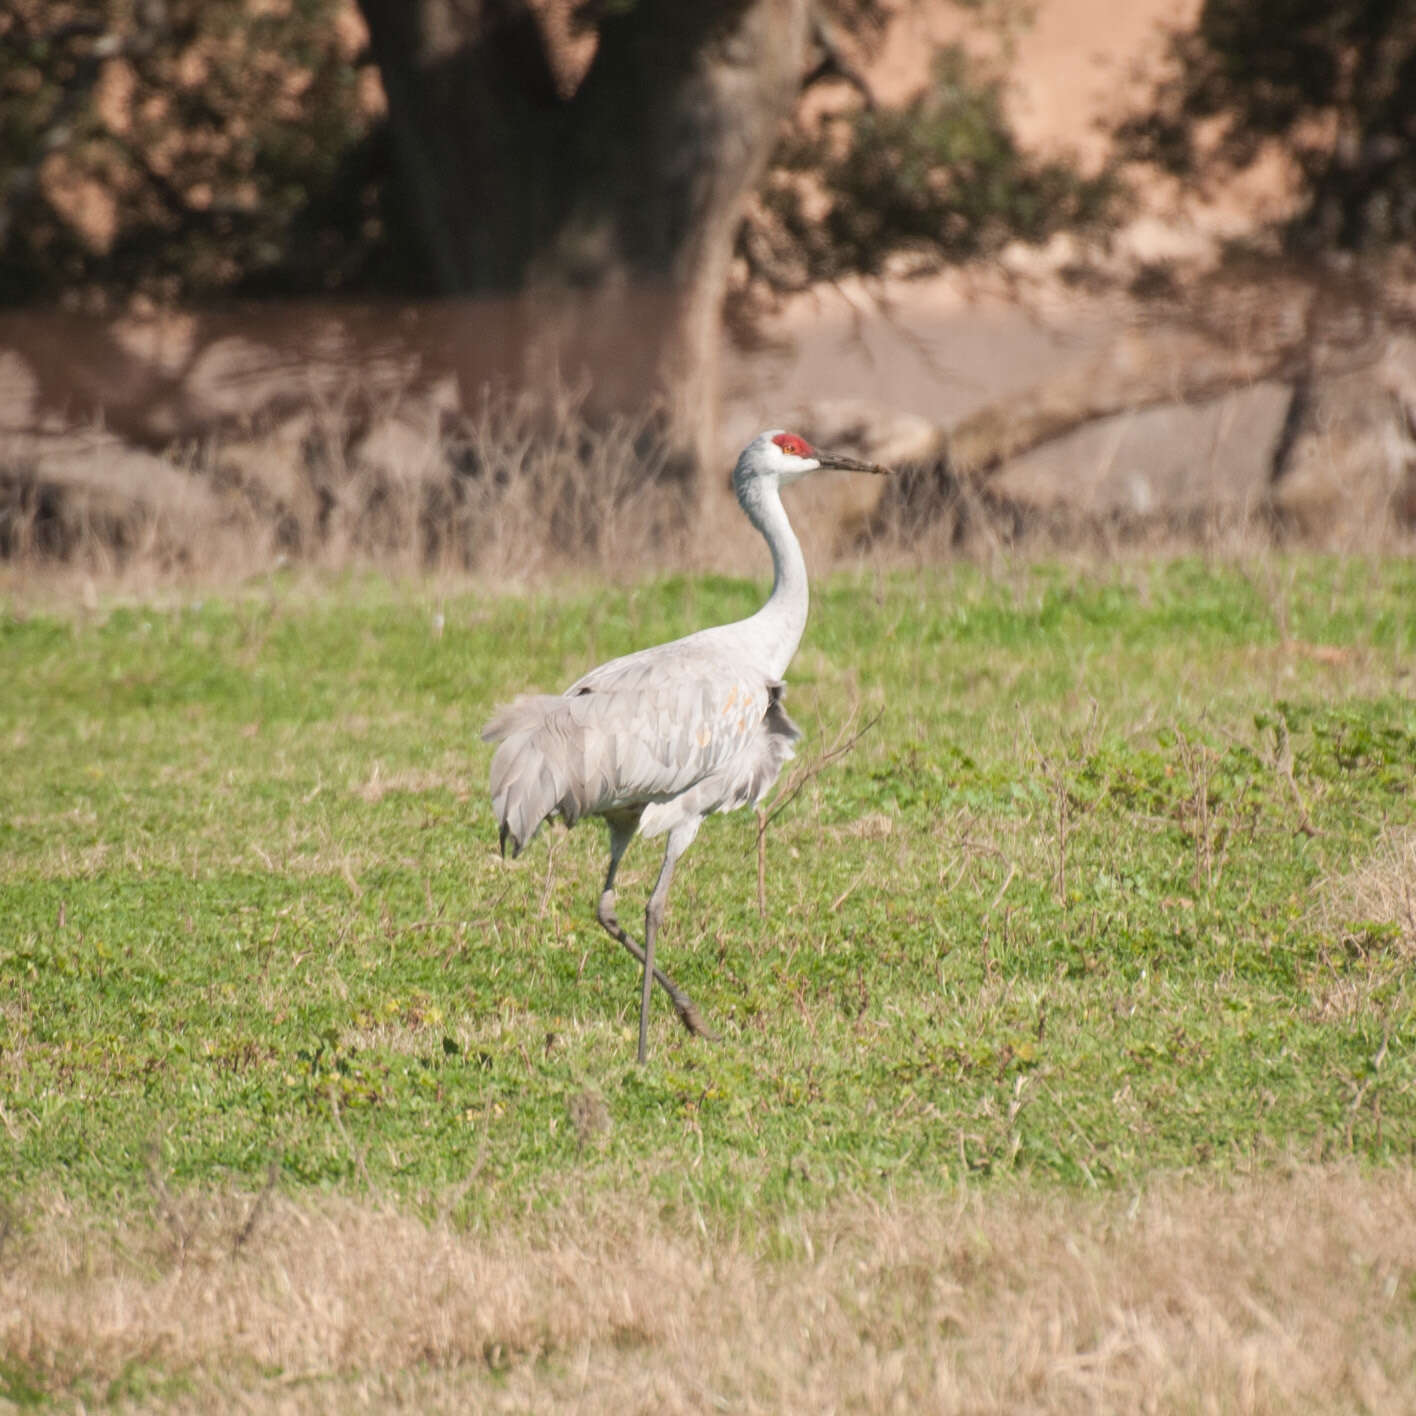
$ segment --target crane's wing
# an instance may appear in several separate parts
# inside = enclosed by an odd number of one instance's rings
[[[681,641],[601,665],[560,696],[522,697],[493,717],[483,736],[500,744],[490,769],[493,803],[504,837],[519,851],[547,816],[558,811],[570,825],[580,817],[666,802],[698,787],[702,814],[747,800],[742,793],[765,777],[764,793],[799,733],[780,707],[781,685],[723,654],[706,652],[703,645]],[[764,753],[763,733],[776,745]]]
[[[755,728],[747,733],[740,748],[677,796],[647,804],[640,819],[641,834],[651,837],[662,834],[681,822],[758,803],[766,796],[786,761],[792,757],[801,731],[781,707],[785,685],[778,681],[768,681],[768,707]]]

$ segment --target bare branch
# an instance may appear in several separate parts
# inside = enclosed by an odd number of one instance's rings
[[[794,770],[774,798],[764,824],[769,824],[797,797],[807,784],[822,772],[828,765],[849,753],[861,738],[881,721],[885,710],[881,709],[858,729],[846,737],[855,716],[854,712],[831,747],[818,757]]]
[[[279,1178],[280,1168],[278,1159],[272,1159],[268,1166],[266,1180],[254,1200],[246,1219],[233,1237],[232,1244],[233,1255],[239,1252],[250,1240],[269,1203]]]
[[[769,825],[801,792],[805,786],[835,761],[847,755],[864,735],[883,718],[883,708],[857,729],[851,731],[858,716],[858,705],[854,705],[850,714],[830,748],[811,761],[800,764],[781,785],[770,806],[758,808],[755,843],[757,859],[758,911],[760,919],[766,916],[766,832]],[[854,888],[857,880],[831,906],[833,912]]]
[[[832,26],[819,9],[813,7],[809,22],[812,43],[821,53],[820,59],[801,81],[803,91],[822,81],[837,79],[845,81],[859,93],[865,108],[873,112],[877,106],[877,100],[872,87],[862,72],[844,56],[837,42]]]

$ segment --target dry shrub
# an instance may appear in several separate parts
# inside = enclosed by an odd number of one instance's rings
[[[564,564],[610,573],[685,525],[689,503],[671,475],[670,454],[656,413],[592,419],[585,413],[583,392],[555,389],[533,395],[487,395],[474,413],[459,417],[426,405],[389,403],[372,413],[351,402],[324,405],[297,421],[294,457],[289,432],[276,479],[262,466],[259,447],[232,479],[266,514],[280,552],[326,565],[373,564],[395,569],[470,572],[496,579],[518,579]],[[211,459],[218,476],[230,475],[231,455],[216,448]]]
[[[96,432],[45,442],[34,438],[0,452],[0,560],[25,569],[47,564],[80,566],[92,573],[110,575],[128,565],[143,565],[155,576],[167,577],[192,567],[200,554],[213,552],[212,536],[228,540],[241,531],[207,486],[174,462],[127,449]],[[205,546],[193,535],[194,529],[205,533]],[[232,547],[222,546],[223,559]]]
[[[516,578],[551,564],[571,564],[614,575],[628,563],[655,566],[683,558],[694,500],[663,434],[662,418],[653,408],[591,424],[584,416],[581,395],[562,390],[550,395],[487,400],[475,414],[462,420],[448,451],[462,478],[462,545],[475,548],[475,557],[460,567]]]
[[[165,580],[191,574],[208,581],[245,577],[289,562],[324,567],[370,565],[396,571],[452,571],[519,580],[562,565],[605,573],[670,563],[685,545],[695,504],[675,466],[657,413],[591,419],[576,391],[486,397],[474,414],[456,417],[430,400],[367,399],[352,387],[255,436],[211,441],[158,454],[136,452],[97,430],[59,440],[12,439],[0,453],[0,559],[20,571],[65,567],[108,578]]]
[[[654,408],[614,417],[589,416],[584,391],[554,387],[531,394],[487,393],[471,413],[456,412],[449,388],[417,394],[354,378],[310,391],[299,412],[239,436],[234,432],[154,453],[130,447],[101,428],[55,435],[11,434],[0,443],[0,586],[92,578],[108,589],[140,593],[164,583],[231,584],[286,565],[320,570],[371,567],[398,574],[429,572],[521,586],[566,571],[619,579],[669,569],[761,575],[766,558],[733,504],[725,466],[695,487],[680,472]],[[1148,514],[1067,506],[1032,506],[954,472],[945,458],[901,464],[882,490],[873,479],[825,479],[791,496],[790,509],[814,573],[860,561],[919,565],[963,556],[994,567],[1064,553],[1099,559],[1190,551],[1246,558],[1271,552],[1286,534],[1266,506],[1179,507]],[[1369,552],[1409,548],[1410,538],[1371,526]],[[860,441],[866,434],[846,428],[835,440]]]
[[[934,560],[964,555],[988,561],[1002,556],[1034,559],[1074,554],[1109,561],[1127,556],[1204,554],[1246,558],[1271,552],[1286,543],[1304,544],[1303,537],[1279,518],[1268,503],[1221,502],[1164,506],[1143,512],[1125,507],[1073,504],[1062,497],[1046,504],[1022,499],[987,481],[957,475],[945,458],[902,466],[871,516],[852,528],[859,542],[875,548],[911,548]],[[1411,535],[1373,518],[1360,543],[1349,548],[1372,553],[1410,549]]]
[[[196,1411],[220,1400],[249,1410],[448,1409],[575,1409],[588,1412],[733,1410],[1140,1411],[1416,1410],[1416,1173],[1325,1168],[1227,1181],[1172,1180],[1136,1197],[987,1192],[876,1205],[863,1201],[786,1219],[754,1241],[733,1230],[715,1235],[692,1216],[677,1224],[623,1197],[550,1213],[474,1236],[385,1207],[337,1199],[268,1202],[252,1225],[249,1199],[209,1195],[167,1199],[155,1221],[109,1225],[54,1201],[9,1245],[0,1275],[0,1372],[61,1398],[141,1373],[178,1378],[165,1405]]]

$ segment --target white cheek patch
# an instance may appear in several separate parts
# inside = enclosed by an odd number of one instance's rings
[[[820,464],[816,459],[809,459],[793,457],[784,460],[784,466],[781,474],[783,478],[789,481],[795,480],[819,468]]]

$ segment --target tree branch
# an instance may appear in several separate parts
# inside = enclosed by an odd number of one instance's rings
[[[756,844],[759,918],[766,918],[765,882],[766,832],[768,827],[800,794],[804,787],[832,763],[847,755],[864,735],[877,725],[883,716],[883,709],[878,711],[860,727],[852,731],[860,709],[857,703],[830,748],[814,759],[801,764],[793,771],[774,796],[770,806],[757,808]]]
[[[839,79],[847,83],[858,92],[867,111],[874,111],[877,107],[877,100],[873,89],[862,72],[845,57],[837,43],[831,24],[818,8],[813,7],[809,18],[811,42],[821,51],[821,57],[803,78],[801,86],[803,91],[822,81]]]

